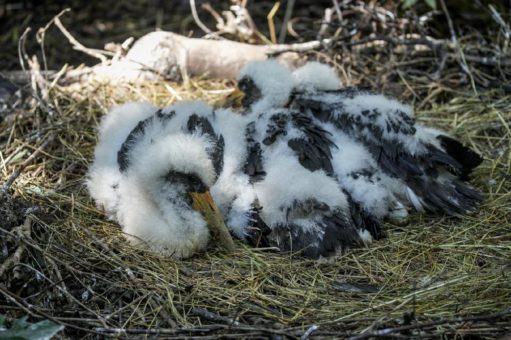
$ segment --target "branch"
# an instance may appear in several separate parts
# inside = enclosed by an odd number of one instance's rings
[[[19,264],[24,253],[26,248],[25,244],[21,243],[13,254],[6,259],[0,267],[0,278],[6,270]],[[25,238],[30,238],[31,231],[32,221],[30,217],[26,217],[23,225],[19,226],[15,228],[17,233],[18,233],[20,238],[27,237]]]
[[[427,322],[420,323],[404,326],[392,328],[387,328],[371,332],[364,333],[357,336],[351,337],[350,340],[358,340],[384,336],[388,337],[396,333],[417,329],[423,329],[435,326],[450,324],[471,322],[495,320],[511,315],[511,307],[500,312],[490,314],[474,316],[464,317],[459,317]]]
[[[127,54],[118,61],[112,61],[110,66],[100,65],[84,70],[68,73],[68,80],[73,80],[73,74],[85,77],[96,77],[111,81],[136,81],[164,79],[169,80],[179,80],[194,76],[210,78],[235,79],[241,67],[249,62],[271,58],[276,58],[283,63],[293,67],[298,64],[302,53],[316,50],[341,49],[348,49],[360,53],[376,49],[388,52],[390,46],[392,53],[401,54],[409,53],[410,49],[416,52],[433,54],[441,64],[446,55],[459,56],[460,52],[457,45],[448,40],[436,39],[411,34],[398,38],[380,35],[372,36],[357,41],[353,37],[359,32],[355,30],[345,35],[331,38],[292,44],[256,45],[226,40],[212,40],[186,37],[175,33],[161,31],[149,33],[137,40]],[[501,65],[506,66],[511,62],[511,58],[495,56],[484,58],[480,58],[475,55],[466,55],[463,59],[485,65]]]
[[[221,38],[219,35],[209,29],[200,19],[198,15],[196,7],[195,0],[189,0],[192,16],[195,22],[203,32],[207,34],[216,38]]]
[[[228,317],[220,315],[216,313],[214,313],[202,308],[197,308],[195,307],[191,309],[191,314],[198,316],[203,319],[210,321],[212,321],[224,323],[232,325],[239,325],[241,324],[237,321]]]
[[[59,17],[55,17],[54,20],[55,24],[59,29],[65,36],[71,44],[75,50],[79,51],[96,58],[100,60],[102,64],[107,64],[108,60],[104,55],[113,56],[114,54],[106,51],[95,49],[88,48],[83,45],[74,38],[64,26],[60,20]]]
[[[288,0],[286,6],[286,8],[284,18],[279,35],[278,41],[281,45],[285,40],[287,31],[287,26],[289,21],[290,21],[293,11],[295,3],[295,0]]]
[[[9,291],[4,284],[0,283],[0,293],[5,297],[6,301],[9,301],[15,304],[19,307],[26,313],[36,318],[40,318],[49,320],[57,324],[77,330],[89,333],[100,335],[104,335],[104,334],[95,330],[84,328],[70,323],[64,322],[41,310],[28,303],[22,298],[18,296],[14,293]]]

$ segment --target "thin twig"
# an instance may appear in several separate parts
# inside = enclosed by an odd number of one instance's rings
[[[44,46],[45,42],[45,36],[46,32],[56,19],[60,18],[63,14],[70,11],[70,8],[66,8],[59,13],[43,27],[39,29],[36,35],[38,43],[40,44],[41,48],[41,53],[43,60],[43,64],[45,72],[46,71],[48,70],[47,60]]]
[[[20,263],[21,259],[26,248],[25,243],[20,243],[14,253],[4,261],[0,267],[0,278],[6,270]],[[32,223],[31,216],[26,216],[24,223],[20,226],[15,228],[19,231],[18,232],[20,237],[30,237]]]
[[[386,336],[387,337],[393,334],[416,329],[423,329],[435,326],[450,324],[471,322],[478,321],[496,320],[507,316],[511,315],[511,307],[502,311],[496,313],[476,316],[460,317],[452,318],[420,323],[416,323],[409,325],[399,327],[391,328],[387,328],[379,330],[358,335],[350,338],[350,340],[358,340],[376,337]]]
[[[500,14],[494,7],[491,3],[488,6],[492,17],[501,28],[503,32],[506,39],[508,41],[511,37],[511,30],[510,26],[506,23]]]
[[[280,7],[280,3],[278,0],[274,5],[270,11],[267,16],[268,26],[270,34],[270,38],[272,43],[275,44],[277,43],[276,33],[275,32],[274,17],[278,11]]]
[[[203,308],[197,308],[195,307],[191,309],[191,314],[198,316],[206,320],[211,321],[219,322],[229,324],[236,325],[236,326],[241,324],[239,322],[228,317],[223,316],[216,313],[211,312]]]
[[[192,12],[192,16],[195,22],[204,33],[209,34],[213,34],[213,30],[212,32],[200,19],[197,12],[195,0],[189,0],[191,12]]]
[[[451,17],[444,0],[439,0],[443,11],[447,21],[451,37],[451,40],[455,47],[459,55],[458,61],[461,68],[470,78],[472,87],[475,93],[477,94],[477,90],[475,86],[475,82],[469,67],[466,62],[463,51],[459,45],[457,37]]]
[[[7,289],[4,284],[0,283],[0,294],[4,295],[5,299],[12,302],[22,309],[26,313],[36,318],[40,318],[45,319],[52,321],[57,324],[77,330],[85,332],[94,334],[103,335],[103,333],[97,331],[92,329],[88,329],[65,322],[64,322],[41,310],[28,303],[23,299],[15,294],[11,292]]]
[[[300,340],[308,340],[312,333],[313,333],[319,329],[319,326],[315,324],[309,327],[300,338]]]
[[[25,45],[28,34],[31,30],[31,28],[27,27],[21,36],[18,42],[18,56],[20,64],[21,67],[23,71],[29,73],[26,71],[25,60],[28,60],[28,56],[26,52]]]
[[[48,145],[52,140],[53,142],[53,136],[50,136],[41,144],[39,148],[38,148],[23,162],[5,182],[2,188],[3,193],[7,193],[14,182],[28,165],[34,161],[39,155]]]
[[[51,114],[55,111],[48,105],[48,104],[45,100],[45,94],[47,94],[47,88],[46,84],[47,82],[41,74],[39,64],[35,55],[30,59],[26,51],[26,39],[28,34],[31,30],[29,26],[24,32],[20,38],[18,42],[18,55],[19,59],[23,72],[27,72],[30,76],[32,96],[36,99],[41,107]],[[39,94],[38,89],[38,85],[43,93],[43,99]],[[30,72],[28,72],[26,68],[25,61],[27,62],[30,68]]]
[[[317,35],[317,39],[319,40],[323,38],[323,37],[327,31],[331,24],[333,11],[331,8],[326,8],[324,11],[324,15],[323,20],[318,33]]]
[[[295,3],[295,0],[288,0],[286,6],[286,8],[284,18],[279,35],[278,41],[280,44],[284,43],[286,37],[287,31],[288,22],[290,21],[293,11]]]
[[[238,326],[218,324],[212,324],[214,325],[209,325],[198,328],[174,328],[170,329],[166,328],[143,328],[145,329],[137,328],[96,328],[95,330],[102,333],[112,335],[178,335],[210,333],[217,331],[222,331],[229,329],[230,332],[235,331],[242,332],[239,337],[242,337],[244,332],[253,332],[260,335],[273,335],[284,336],[290,339],[297,339],[296,336],[287,332],[274,329],[246,326]]]
[[[343,17],[342,12],[339,5],[338,0],[333,0],[333,4],[338,18],[339,24],[342,25]]]
[[[74,38],[61,22],[59,17],[55,17],[54,20],[55,24],[59,29],[65,36],[72,45],[75,50],[79,51],[96,58],[100,60],[102,64],[107,64],[108,60],[104,55],[113,56],[114,53],[97,49],[88,48],[83,45]]]

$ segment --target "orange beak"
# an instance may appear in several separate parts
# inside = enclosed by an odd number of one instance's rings
[[[207,223],[214,240],[215,239],[219,244],[229,252],[233,252],[235,248],[234,242],[226,226],[221,213],[213,199],[209,191],[203,193],[193,192],[189,193],[192,199],[192,208],[202,214]]]
[[[215,108],[229,108],[240,109],[243,107],[242,102],[243,98],[245,97],[245,93],[241,91],[237,86],[230,94],[214,103]]]

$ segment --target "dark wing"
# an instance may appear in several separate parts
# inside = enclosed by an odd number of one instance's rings
[[[298,212],[305,217],[310,217],[315,212],[319,212],[321,218],[317,225],[316,231],[307,231],[292,223],[274,227],[273,233],[277,234],[278,246],[285,251],[294,251],[302,249],[305,256],[314,258],[333,255],[339,249],[344,249],[361,242],[358,230],[367,230],[375,240],[383,237],[382,225],[381,221],[350,199],[348,194],[349,216],[344,216],[341,212],[331,213],[327,204],[310,199],[298,202],[293,202],[288,209],[288,221],[293,221],[289,216],[291,210],[294,215]],[[301,137],[289,139],[288,145],[295,153],[301,165],[310,171],[323,170],[329,177],[334,175],[332,160],[332,148],[338,148],[330,138],[331,134],[319,126],[311,117],[300,111],[289,112],[276,114],[270,118],[264,141],[265,145],[270,145],[277,140],[278,136],[287,134],[290,130],[295,129],[301,131]]]
[[[150,116],[144,120],[140,121],[134,129],[130,133],[122,145],[118,152],[117,157],[118,166],[120,171],[122,172],[126,171],[129,167],[129,154],[134,145],[142,138],[145,136],[147,127],[152,124],[154,120],[154,116]]]
[[[251,208],[247,213],[249,218],[249,224],[247,227],[248,232],[247,239],[248,244],[257,247],[266,247],[270,246],[269,237],[272,231],[266,223],[262,219],[260,215],[262,208],[258,206],[254,203]]]
[[[480,155],[475,152],[458,141],[450,137],[443,135],[438,135],[436,138],[440,141],[441,145],[448,155],[450,156],[460,163],[462,167],[462,172],[460,177],[463,179],[467,179],[473,169],[474,169],[482,163],[483,159]]]
[[[301,112],[296,111],[292,112],[288,111],[274,114],[270,117],[263,144],[268,145],[272,144],[281,136],[287,135],[289,130],[293,129],[301,132],[301,136],[295,138],[289,139],[288,145],[295,153],[301,165],[310,171],[323,170],[329,175],[333,175],[332,156],[331,148],[337,147],[330,138],[330,134],[313,122],[312,118]]]
[[[203,135],[207,135],[214,144],[213,148],[207,151],[210,156],[217,176],[218,177],[223,167],[223,160],[225,144],[223,136],[217,135],[211,123],[208,118],[203,116],[199,116],[196,114],[192,114],[189,118],[187,124],[187,128],[190,133],[197,132],[201,133]]]
[[[291,139],[288,143],[289,147],[298,155],[300,163],[306,168],[312,171],[322,169],[329,175],[333,175],[332,157],[332,153],[331,149],[337,147],[334,142],[330,139],[330,133],[315,124],[311,117],[301,112],[294,112],[291,114],[293,126],[303,132],[304,137]]]
[[[359,203],[355,202],[349,193],[345,191],[350,209],[351,219],[353,220],[354,224],[358,230],[367,230],[371,236],[374,240],[378,240],[382,239],[386,236],[383,230],[382,221],[364,209],[362,207]]]
[[[358,232],[367,230],[374,239],[380,239],[384,237],[381,222],[369,214],[365,212],[349,198],[349,217],[344,210],[332,209],[325,203],[312,198],[301,201],[294,201],[287,209],[287,223],[273,226],[271,237],[272,245],[278,247],[283,253],[296,252],[306,257],[313,258],[326,257],[334,255],[340,251],[359,245],[363,242]],[[295,221],[307,218],[315,222],[315,226],[305,228]]]
[[[334,255],[340,251],[360,244],[361,242],[357,229],[353,225],[349,218],[341,212],[334,211],[330,213],[325,213],[316,223],[315,228],[303,228],[301,225],[291,222],[274,226],[272,232],[271,245],[278,247],[282,253],[298,253],[306,257],[316,259],[321,256],[326,257]]]
[[[118,152],[117,156],[117,160],[120,171],[123,172],[129,167],[129,153],[135,144],[139,142],[146,135],[148,127],[156,123],[164,125],[172,119],[176,114],[175,110],[167,113],[164,113],[162,109],[158,109],[153,115],[139,122],[131,132],[121,146]]]
[[[270,116],[269,121],[266,128],[266,133],[264,138],[262,142],[266,145],[271,145],[276,141],[279,136],[283,136],[287,135],[288,129],[288,125],[290,118],[287,113],[283,112],[284,113],[276,113]]]
[[[248,175],[251,183],[254,183],[263,180],[266,175],[264,168],[262,156],[262,151],[260,143],[255,139],[256,131],[255,122],[252,122],[247,125],[245,132],[245,138],[247,150],[247,155],[244,166],[244,173]]]
[[[404,180],[411,189],[420,197],[427,208],[432,211],[443,212],[453,215],[465,213],[474,209],[481,199],[481,195],[467,184],[460,181],[468,166],[473,168],[477,162],[477,157],[472,155],[474,160],[468,164],[459,161],[460,157],[453,157],[449,151],[439,149],[431,144],[420,143],[416,135],[415,120],[406,113],[397,108],[383,113],[379,107],[372,107],[370,103],[358,102],[359,110],[348,111],[345,100],[358,98],[359,94],[370,95],[367,91],[358,92],[351,89],[325,92],[312,94],[294,95],[294,102],[290,105],[303,111],[321,121],[331,123],[338,129],[343,131],[364,144],[384,171],[390,175]],[[418,152],[412,152],[406,147],[405,142],[410,140],[417,143]],[[450,180],[447,184],[439,178],[439,174]],[[449,143],[452,148],[453,141],[443,143]],[[453,175],[445,175],[446,171]]]

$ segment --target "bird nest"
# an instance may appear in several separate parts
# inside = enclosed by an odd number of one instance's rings
[[[1,164],[0,187],[0,312],[11,320],[28,314],[32,321],[47,319],[65,326],[66,336],[137,336],[194,337],[205,336],[306,338],[310,336],[369,338],[375,336],[418,336],[425,337],[505,334],[511,330],[511,266],[509,261],[511,252],[511,95],[493,85],[500,74],[509,74],[511,64],[494,67],[490,75],[485,59],[466,60],[450,51],[438,71],[433,56],[417,58],[402,52],[376,51],[379,47],[370,45],[371,51],[332,53],[309,52],[308,56],[335,64],[344,83],[369,85],[415,104],[418,121],[448,131],[481,154],[485,160],[472,176],[472,183],[485,194],[485,200],[475,214],[457,218],[414,213],[406,227],[386,223],[387,238],[327,260],[313,261],[294,255],[281,255],[266,249],[256,249],[237,242],[234,254],[225,254],[212,243],[206,252],[185,260],[174,260],[131,247],[123,237],[121,228],[96,208],[84,185],[84,177],[96,146],[98,122],[111,106],[132,100],[146,100],[161,106],[185,99],[204,99],[213,103],[234,88],[231,82],[193,79],[185,84],[166,82],[110,85],[92,80],[59,86],[54,83],[39,86],[45,79],[33,72],[31,95],[13,99],[8,105],[12,110],[0,123]],[[465,51],[478,51],[477,46],[464,41]],[[424,75],[437,72],[436,79]],[[486,81],[487,89],[478,86]]]
[[[4,223],[1,228],[2,261],[0,290],[1,308],[12,317],[27,314],[35,318],[49,319],[65,325],[67,334],[148,335],[187,336],[220,335],[258,336],[281,335],[297,337],[308,331],[316,335],[373,335],[384,329],[391,334],[472,334],[492,334],[509,328],[509,303],[511,296],[509,256],[511,252],[510,218],[511,196],[510,172],[511,162],[510,145],[511,97],[499,91],[487,91],[476,96],[469,90],[456,92],[449,101],[417,112],[418,120],[447,130],[482,154],[485,160],[473,176],[473,183],[485,193],[485,201],[474,215],[456,218],[415,214],[406,226],[386,225],[388,237],[365,248],[353,249],[333,259],[314,261],[291,255],[285,256],[238,243],[234,254],[226,255],[212,245],[207,252],[186,260],[177,261],[132,248],[124,239],[120,227],[95,207],[84,186],[84,177],[96,143],[98,121],[111,105],[130,100],[146,100],[165,106],[176,100],[198,98],[214,101],[232,88],[232,84],[222,81],[191,80],[187,85],[152,83],[139,85],[77,84],[69,88],[49,91],[48,97],[51,113],[40,107],[32,111],[19,111],[2,122],[2,182],[7,184],[18,168],[24,168],[9,190],[3,193]]]

